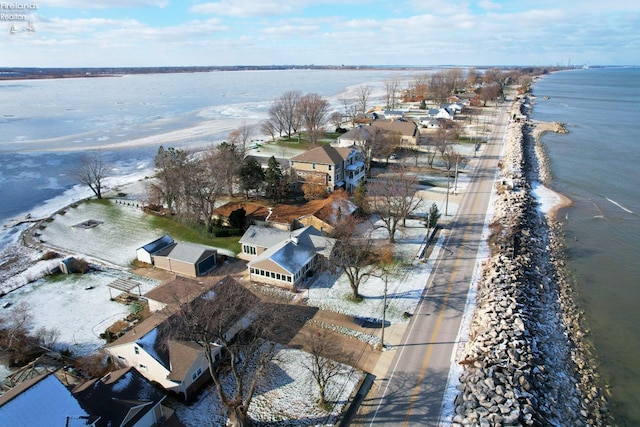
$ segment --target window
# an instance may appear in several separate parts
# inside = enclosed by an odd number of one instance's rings
[[[147,369],[148,369],[146,365],[140,364],[139,363],[139,368],[142,370],[147,371]]]
[[[122,361],[126,361],[126,358],[120,355],[118,355],[117,358]]]
[[[314,169],[316,169],[316,165],[314,162],[312,165],[312,169],[316,170]]]
[[[134,352],[137,356],[139,353],[139,349],[138,347],[134,347]]]
[[[332,169],[332,165],[328,165],[328,170],[331,171]]]

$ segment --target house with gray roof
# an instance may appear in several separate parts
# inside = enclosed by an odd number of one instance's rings
[[[273,285],[292,290],[296,289],[308,272],[312,271],[320,262],[323,257],[328,258],[333,248],[335,240],[325,236],[313,226],[309,226],[289,232],[267,227],[250,226],[240,240],[242,251],[239,257],[250,261],[247,266],[250,281]]]

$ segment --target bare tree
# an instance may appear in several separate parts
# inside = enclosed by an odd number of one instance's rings
[[[327,262],[329,267],[343,272],[348,278],[352,294],[352,298],[357,300],[360,299],[359,288],[375,270],[375,265],[378,255],[378,250],[375,241],[368,236],[364,236],[360,235],[357,228],[359,223],[355,218],[350,216],[342,219],[335,227],[331,234],[336,240],[332,253]]]
[[[344,109],[344,116],[350,120],[352,126],[355,126],[355,122],[358,115],[357,110],[357,105],[351,100],[347,99],[343,99],[340,101],[342,101]]]
[[[387,108],[391,109],[395,109],[397,104],[397,98],[400,86],[400,81],[396,78],[392,78],[385,81],[384,85],[385,87],[385,94],[386,104]]]
[[[225,178],[218,162],[218,157],[215,149],[210,149],[201,154],[202,156],[192,158],[187,165],[187,173],[185,174],[187,181],[185,185],[188,203],[192,213],[196,215],[199,220],[203,221],[205,227],[208,232],[212,232],[213,228],[212,214],[216,206],[216,202],[224,192],[225,186]]]
[[[342,114],[336,111],[329,116],[329,120],[337,132],[341,130],[342,124]]]
[[[326,393],[327,388],[332,381],[345,373],[345,362],[353,359],[352,355],[344,351],[337,341],[334,340],[328,331],[323,329],[317,332],[308,332],[304,339],[305,348],[309,354],[308,358],[301,363],[311,374],[315,381],[319,392],[318,405],[324,409],[328,403]]]
[[[300,91],[288,91],[275,101],[269,110],[269,117],[277,127],[278,131],[282,131],[286,133],[287,137],[291,138],[292,134],[296,132],[301,122],[298,108],[298,104],[302,96]]]
[[[277,135],[281,130],[272,118],[269,118],[261,122],[260,127],[260,131],[267,135],[271,137],[271,142],[275,142],[276,133]]]
[[[88,186],[99,200],[103,198],[104,181],[112,167],[100,153],[83,157],[78,166],[71,170],[71,175],[77,179],[80,184]]]
[[[240,127],[231,131],[228,137],[230,143],[238,148],[243,156],[247,150],[247,146],[254,132],[254,126],[243,123]]]
[[[363,114],[367,113],[368,109],[368,103],[372,90],[371,86],[368,85],[358,86],[357,92],[357,96],[356,103],[358,112]]]
[[[214,385],[215,391],[226,411],[232,426],[240,427],[253,425],[248,413],[249,407],[261,377],[268,368],[270,361],[274,359],[276,350],[274,334],[278,329],[275,315],[279,311],[267,304],[260,304],[257,297],[229,276],[227,276],[213,287],[212,291],[188,303],[180,305],[179,309],[169,320],[169,328],[172,338],[197,343],[203,350]],[[218,354],[227,355],[226,359],[219,361]],[[231,330],[238,330],[237,334],[230,333]],[[225,380],[232,383],[225,385]]]
[[[407,166],[403,163],[393,164],[390,173],[378,176],[376,180],[372,182],[368,185],[368,189],[370,212],[377,215],[383,223],[382,228],[387,229],[389,242],[394,243],[397,229],[401,223],[404,227],[407,217],[418,209],[421,204],[422,200],[417,194],[418,186],[418,181],[414,174],[409,173]]]
[[[322,128],[326,123],[329,104],[327,100],[317,93],[310,93],[303,96],[299,99],[297,110],[300,118],[305,127],[311,141],[315,145],[323,132]]]
[[[480,75],[476,68],[468,68],[467,73],[466,82],[467,86],[473,87],[479,83],[480,79]]]
[[[409,86],[406,92],[406,100],[413,102],[420,101],[424,100],[428,98],[428,88],[429,76],[430,75],[426,74],[415,76],[412,82],[410,82]]]
[[[150,185],[150,190],[153,194],[152,199],[161,204],[165,205],[171,211],[175,210],[179,213],[185,201],[185,172],[189,156],[189,152],[183,150],[170,147],[166,149],[162,146],[160,146],[154,160],[155,170],[156,170],[155,179]]]

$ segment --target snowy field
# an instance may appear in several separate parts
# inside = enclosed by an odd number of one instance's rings
[[[2,299],[11,303],[11,308],[25,304],[31,309],[32,320],[28,327],[33,331],[43,327],[58,330],[60,334],[57,343],[57,349],[70,349],[75,356],[86,355],[100,348],[106,342],[98,336],[115,322],[126,317],[132,311],[129,306],[111,300],[108,285],[121,275],[121,272],[96,272],[88,274],[63,276],[62,280],[56,281],[42,279],[17,289]],[[158,281],[131,275],[127,275],[139,284],[141,293],[145,293],[158,285]],[[121,292],[111,289],[114,298]]]
[[[342,373],[327,385],[326,396],[333,405],[330,411],[323,410],[315,404],[318,397],[318,391],[315,381],[309,371],[304,367],[303,362],[311,357],[306,353],[295,349],[280,348],[271,370],[273,373],[260,384],[250,406],[249,413],[257,425],[300,426],[333,426],[361,380],[363,375],[348,365],[343,365]],[[222,405],[212,388],[207,388],[198,401],[191,406],[177,405],[175,409],[180,421],[188,427],[210,426],[215,427],[226,425],[226,417],[222,410]]]
[[[115,203],[113,200],[102,203],[93,202],[83,203],[70,207],[53,216],[53,221],[45,223],[46,227],[40,231],[40,239],[47,245],[126,268],[136,257],[136,249],[156,239],[164,234],[162,230],[154,228],[151,224],[152,218],[137,207]],[[101,223],[92,228],[81,228],[76,225],[89,220],[97,221]]]

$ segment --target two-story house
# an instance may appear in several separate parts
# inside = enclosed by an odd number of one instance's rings
[[[167,390],[189,399],[209,378],[209,365],[203,350],[204,343],[175,335],[176,316],[180,316],[180,312],[174,313],[170,310],[162,310],[156,312],[138,324],[117,340],[104,346],[118,367],[134,367],[147,379],[158,384]],[[257,302],[257,297],[245,289],[230,276],[226,276],[188,304],[194,304],[198,298],[203,298],[212,304],[228,304],[224,301],[225,287],[236,287],[236,295],[241,296],[244,312],[228,313],[224,319],[219,320],[225,324],[220,326],[225,331],[223,339],[230,340],[241,330],[247,327],[252,321],[252,308]],[[222,347],[215,342],[211,342],[212,355],[215,361],[221,359]],[[176,295],[175,302],[181,301],[180,295]]]
[[[290,161],[292,175],[299,186],[308,180],[325,185],[328,193],[338,188],[343,188],[349,192],[353,191],[365,176],[365,166],[360,152],[353,148],[347,148],[327,146],[320,146],[294,157]]]

